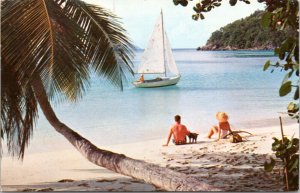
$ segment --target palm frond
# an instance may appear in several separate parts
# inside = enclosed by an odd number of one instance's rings
[[[2,50],[1,55],[5,60],[7,64],[11,66],[15,72],[19,72],[18,74],[18,78],[28,82],[30,77],[36,71],[38,66],[43,67],[40,62],[44,60],[45,56],[41,55],[34,57],[34,53],[42,53],[42,48],[35,45],[40,44],[45,40],[46,33],[44,32],[46,31],[38,32],[44,28],[42,27],[45,23],[42,18],[43,12],[41,8],[41,3],[37,3],[34,1],[26,1],[2,1],[1,28],[1,40]]]
[[[122,76],[124,71],[132,73],[132,68],[131,59],[133,55],[133,46],[125,35],[125,31],[117,20],[117,18],[103,9],[92,5],[87,5],[83,2],[78,0],[64,0],[60,1],[54,0],[45,1],[35,0],[24,0],[22,1],[4,1],[2,19],[2,23],[1,21],[4,46],[3,47],[3,55],[7,56],[6,60],[19,72],[21,77],[28,76],[33,79],[35,72],[39,74],[47,87],[49,96],[59,97],[62,93],[66,98],[74,101],[82,96],[88,83],[89,77],[89,68],[91,67],[100,75],[104,76],[112,83],[118,86],[122,86]]]
[[[81,1],[76,0],[3,0],[1,6],[1,44],[2,50],[1,54],[2,66],[1,74],[2,78],[1,84],[2,88],[1,99],[1,137],[7,137],[9,151],[23,158],[25,147],[28,143],[37,115],[37,104],[30,83],[37,77],[41,77],[50,99],[61,98],[74,101],[83,96],[86,89],[89,85],[90,76],[89,74],[91,69],[95,70],[98,74],[103,76],[111,83],[122,88],[122,77],[128,72],[132,72],[132,67],[133,47],[116,17],[98,6],[88,5]]]
[[[83,34],[85,33],[80,29],[76,23],[72,24],[61,12],[61,8],[52,1],[28,0],[23,1],[4,1],[2,9],[1,33],[2,56],[14,71],[18,73],[18,79],[24,83],[28,83],[37,76],[41,76],[45,80],[51,80],[49,87],[56,91],[55,94],[63,94],[69,99],[73,100],[82,95],[84,88],[84,82],[88,77],[88,71],[86,65],[82,65],[79,61],[84,60],[84,56],[80,50],[75,47],[84,45],[78,40],[76,32]],[[60,17],[63,21],[61,26],[55,25],[55,16]],[[57,29],[62,26],[65,27],[61,30]],[[51,91],[48,95],[52,96]],[[52,20],[51,13],[54,17]],[[58,71],[58,75],[54,74]],[[70,31],[75,29],[75,32]]]
[[[83,40],[86,45],[86,49],[85,53],[87,61],[96,72],[106,78],[112,83],[122,87],[122,79],[121,75],[125,75],[129,72],[133,74],[131,60],[133,56],[133,46],[125,33],[125,30],[121,26],[121,24],[116,16],[100,7],[84,3],[84,2],[76,0],[56,0],[57,3],[62,6],[67,16],[76,21],[86,32],[86,36]]]
[[[7,139],[8,152],[14,156],[18,154],[19,158],[24,158],[25,148],[28,144],[32,133],[35,121],[38,115],[37,104],[31,88],[29,84],[23,85],[17,78],[18,76],[16,72],[13,72],[9,66],[4,64],[5,62],[2,60],[2,72],[6,76],[2,76],[1,85],[1,89],[2,93],[1,98],[1,138],[6,137]]]

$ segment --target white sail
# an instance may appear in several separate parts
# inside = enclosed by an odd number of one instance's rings
[[[149,88],[167,86],[173,85],[177,84],[180,79],[179,71],[178,71],[172,52],[170,43],[164,30],[163,23],[163,16],[161,11],[161,16],[159,17],[157,22],[152,33],[150,40],[143,54],[141,59],[141,63],[139,66],[137,73],[144,74],[163,74],[166,76],[158,78],[145,80],[141,79],[133,82],[134,86],[141,88]]]
[[[164,37],[165,49],[165,60],[166,64],[167,76],[172,75],[179,75],[179,72],[176,64],[175,61],[172,51],[170,43],[167,37],[167,36],[166,32]]]
[[[157,21],[155,26],[148,44],[142,56],[141,60],[141,64],[140,64],[138,69],[138,73],[142,74],[152,73],[154,74],[165,73],[164,58],[163,38],[163,25],[161,16],[160,16]]]

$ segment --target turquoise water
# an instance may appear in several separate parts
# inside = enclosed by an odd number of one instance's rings
[[[61,120],[97,145],[131,142],[147,139],[166,137],[168,129],[173,122],[173,116],[180,113],[183,122],[190,130],[205,134],[210,126],[216,123],[215,117],[216,111],[226,111],[230,117],[230,121],[236,129],[248,127],[247,122],[279,117],[278,111],[285,111],[289,97],[279,98],[278,89],[283,77],[283,72],[277,71],[273,73],[262,71],[263,65],[268,58],[275,62],[277,58],[269,51],[202,51],[184,50],[174,50],[175,59],[182,77],[178,84],[174,86],[148,89],[135,88],[131,84],[132,78],[126,83],[123,93],[118,89],[107,84],[101,78],[93,77],[91,85],[83,99],[76,103],[68,103],[54,104],[54,109]],[[57,134],[46,121],[41,113],[40,118],[36,127],[34,136],[47,136],[47,138],[56,138]],[[137,51],[134,63],[138,65],[142,51]]]

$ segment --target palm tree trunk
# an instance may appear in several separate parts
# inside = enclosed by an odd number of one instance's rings
[[[32,81],[32,87],[38,102],[46,118],[55,129],[55,130],[61,134],[86,158],[91,162],[99,166],[104,167],[115,172],[138,179],[139,179],[168,191],[216,191],[217,189],[206,184],[193,177],[189,177],[188,175],[165,168],[139,160],[132,159],[123,155],[100,149],[74,131],[58,119],[50,104],[41,79],[39,77]]]

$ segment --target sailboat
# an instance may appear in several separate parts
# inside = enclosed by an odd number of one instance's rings
[[[180,79],[180,75],[174,59],[169,41],[166,34],[164,30],[163,17],[162,10],[160,16],[157,21],[151,36],[148,44],[141,58],[141,63],[139,66],[136,74],[142,75],[144,78],[144,74],[155,74],[159,75],[156,79],[141,80],[137,80],[133,82],[134,86],[141,88],[149,88],[167,86],[173,85],[177,84]]]

